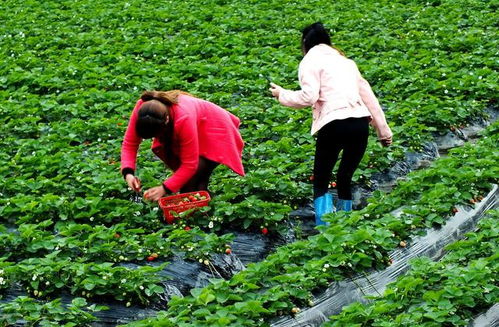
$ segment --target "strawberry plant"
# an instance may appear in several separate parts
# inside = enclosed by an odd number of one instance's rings
[[[69,306],[62,306],[60,298],[49,302],[42,302],[32,298],[24,296],[20,296],[8,303],[0,303],[0,311],[2,314],[0,317],[0,325],[5,326],[14,325],[22,321],[27,326],[91,326],[97,319],[91,313],[108,309],[103,306],[87,305],[87,301],[83,298],[74,298]]]
[[[57,259],[58,252],[56,251],[44,258],[33,258],[22,261],[15,267],[7,267],[6,271],[10,274],[33,296],[43,298],[56,294],[63,289],[69,290],[71,294],[83,296],[90,298],[98,296],[108,296],[129,303],[141,303],[148,304],[164,291],[159,285],[160,279],[155,273],[164,268],[165,264],[155,267],[143,266],[133,270],[113,265],[113,263],[80,263],[69,258],[65,260]]]

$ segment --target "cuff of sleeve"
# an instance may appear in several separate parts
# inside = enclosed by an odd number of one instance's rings
[[[288,90],[285,89],[281,89],[281,90],[278,97],[277,98],[278,102],[281,104],[286,106],[288,103],[285,98],[286,98],[285,92]]]
[[[171,194],[173,193],[163,182],[162,186],[166,193],[167,194]]]
[[[126,168],[122,169],[122,172],[123,178],[126,178],[127,175],[130,174],[134,175],[134,170],[131,168]]]

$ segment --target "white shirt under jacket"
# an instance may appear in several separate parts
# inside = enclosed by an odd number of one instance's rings
[[[309,50],[300,63],[298,73],[301,90],[295,91],[283,89],[279,95],[279,102],[283,105],[295,108],[303,108],[312,105],[313,119],[311,134],[314,134],[330,121],[356,117],[354,118],[368,117],[376,131],[379,139],[385,139],[391,137],[392,133],[387,123],[381,107],[369,84],[361,75],[354,61],[345,57],[333,48],[325,44],[320,44]]]

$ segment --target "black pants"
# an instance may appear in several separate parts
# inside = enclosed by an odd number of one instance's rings
[[[332,172],[338,158],[339,152],[343,150],[342,156],[338,170],[336,181],[339,199],[348,200],[352,200],[351,187],[352,177],[360,162],[365,152],[367,145],[369,129],[367,118],[350,118],[342,120],[335,120],[329,123],[320,129],[317,137],[314,167],[314,199],[325,194],[328,190],[328,185],[330,181]]]
[[[180,192],[184,193],[187,192],[191,192],[203,190],[208,190],[208,186],[209,180],[213,171],[218,165],[219,163],[210,160],[200,156],[198,167],[196,172],[192,178],[181,188]]]

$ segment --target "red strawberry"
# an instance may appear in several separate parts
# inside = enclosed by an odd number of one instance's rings
[[[192,202],[193,202],[198,200],[193,196],[192,195],[187,198]]]
[[[314,175],[311,175],[309,178],[310,181],[313,181],[314,179]]]
[[[231,254],[231,249],[229,248],[228,247],[225,251],[226,254]]]
[[[334,181],[330,183],[330,186],[333,188],[335,188],[337,184],[336,185],[336,181],[335,183]]]
[[[183,230],[188,231],[192,229],[188,226],[187,226],[183,228],[185,229]]]
[[[122,236],[118,233],[115,233],[114,236],[114,238],[119,238]]]
[[[147,261],[154,261],[156,258],[152,256],[148,256],[147,259]]]
[[[262,234],[266,235],[268,233],[268,229],[265,227],[261,229]]]

